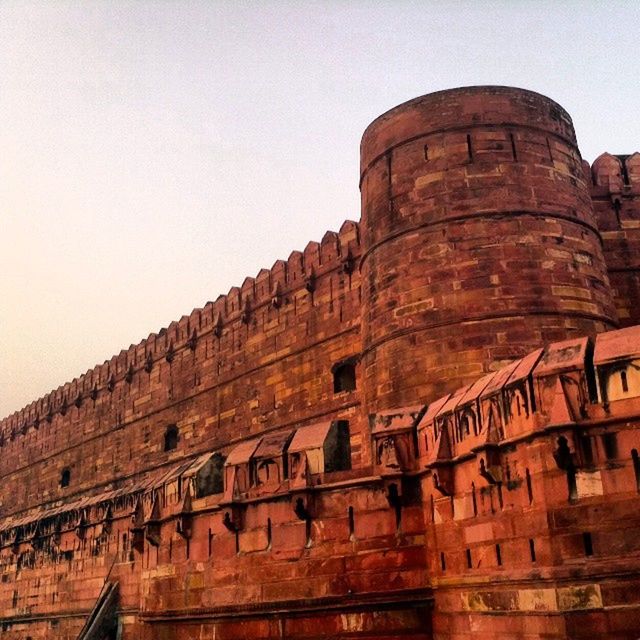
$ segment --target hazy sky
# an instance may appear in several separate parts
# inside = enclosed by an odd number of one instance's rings
[[[358,150],[361,133],[373,118],[399,102],[436,90],[470,84],[509,84],[536,90],[558,100],[572,114],[583,154],[590,161],[602,152],[627,153],[640,148],[640,85],[637,66],[640,17],[640,2],[483,1],[259,2],[152,2],[136,1],[0,2],[0,416],[16,410],[217,296],[331,229],[347,218],[359,219]]]

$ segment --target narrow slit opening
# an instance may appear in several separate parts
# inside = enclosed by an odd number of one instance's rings
[[[526,482],[528,497],[528,499],[530,506],[533,502],[533,498],[532,481],[529,469],[527,467],[526,472]]]

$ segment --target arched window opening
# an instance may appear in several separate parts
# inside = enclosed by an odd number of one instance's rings
[[[71,474],[70,469],[66,468],[62,471],[60,481],[60,487],[63,488],[68,487],[70,483]]]
[[[167,428],[165,433],[164,440],[164,451],[166,452],[171,451],[177,449],[179,438],[179,431],[176,425],[172,425]]]
[[[628,385],[627,374],[626,370],[621,370],[620,372],[621,384],[623,393],[628,393],[629,389]]]
[[[344,362],[334,367],[333,372],[333,379],[334,393],[347,392],[352,391],[356,389],[356,370],[355,363],[351,362]]]

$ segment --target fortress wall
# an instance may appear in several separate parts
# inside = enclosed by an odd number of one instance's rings
[[[313,517],[309,527],[295,515],[289,492],[265,493],[261,499],[245,505],[241,528],[237,534],[224,527],[221,494],[193,500],[189,539],[177,533],[176,520],[183,502],[173,480],[141,499],[141,512],[146,520],[152,517],[154,497],[160,505],[155,533],[157,545],[146,538],[132,547],[132,513],[139,507],[128,497],[116,501],[108,529],[93,509],[80,536],[73,515],[63,521],[57,544],[45,536],[37,549],[23,539],[18,549],[0,548],[0,572],[12,579],[0,581],[0,609],[3,613],[3,638],[23,640],[27,633],[34,639],[73,638],[96,600],[107,577],[118,582],[125,640],[156,640],[160,637],[188,640],[205,629],[220,638],[277,637],[278,630],[286,627],[286,637],[326,639],[342,633],[365,639],[384,630],[392,637],[399,633],[414,640],[430,640],[430,607],[425,570],[422,506],[417,500],[405,506],[400,524],[389,505],[384,488],[376,479],[360,475],[357,481],[325,483],[313,497]]]
[[[619,321],[621,326],[629,326],[640,324],[640,154],[636,152],[626,156],[616,156],[606,153],[598,157],[590,168],[585,162],[585,173],[589,181],[592,200],[597,221],[603,240],[603,249]]]
[[[357,224],[350,222],[212,302],[0,422],[0,633],[7,640],[75,639],[107,580],[119,584],[118,612],[124,640],[180,640],[260,638],[456,640],[637,638],[640,631],[640,547],[638,540],[640,392],[638,327],[586,336],[613,328],[616,309],[623,324],[635,322],[636,154],[623,158],[603,156],[583,172],[570,118],[558,105],[536,93],[501,87],[475,87],[424,96],[383,114],[364,134],[362,150],[363,238]],[[196,494],[191,462],[199,452],[229,452],[248,438],[338,419],[349,421],[352,469],[316,466],[334,444],[322,429],[307,430],[303,454],[292,453],[286,473],[279,443],[245,461],[231,460],[224,470],[224,492]],[[332,368],[347,359],[357,363],[357,389],[335,393]],[[164,452],[164,435],[169,424],[179,428],[178,449]],[[61,471],[71,470],[70,487],[60,488]],[[323,432],[324,442],[310,445],[309,434]]]
[[[430,400],[508,360],[518,357],[541,344],[573,335],[592,334],[615,326],[615,316],[599,235],[570,117],[559,105],[539,94],[505,87],[472,87],[426,95],[394,108],[374,121],[366,130],[361,143],[363,352],[366,403],[370,411]]]
[[[474,394],[466,387],[434,404],[435,408],[418,427],[421,467],[429,470],[421,478],[427,540],[428,571],[434,591],[434,636],[440,640],[477,638],[508,639],[522,637],[558,639],[616,638],[627,640],[637,637],[640,626],[640,545],[637,535],[640,518],[637,508],[640,479],[638,452],[640,386],[631,382],[623,395],[606,402],[588,401],[591,358],[585,340],[554,344],[545,351],[534,352],[527,367],[506,368],[477,382]],[[636,370],[638,327],[597,337],[594,357],[603,386],[614,390],[622,372]],[[609,336],[608,347],[600,339]]]
[[[287,262],[277,261],[271,271],[262,270],[255,279],[247,278],[243,285],[161,331],[9,417],[0,424],[2,439],[0,470],[3,515],[41,503],[108,488],[113,482],[186,455],[208,450],[227,450],[242,438],[272,429],[344,415],[350,422],[354,464],[366,463],[367,449],[360,436],[361,420],[355,410],[359,402],[359,391],[333,394],[332,365],[359,352],[359,273],[353,268],[360,253],[357,224],[346,222],[339,234],[327,233],[321,243],[309,243],[304,252],[293,252]],[[181,432],[177,452],[163,452],[163,436],[169,424],[176,424]],[[66,490],[59,487],[62,469],[71,469],[71,484]]]

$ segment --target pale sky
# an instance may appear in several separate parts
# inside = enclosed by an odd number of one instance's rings
[[[507,84],[535,90],[555,99],[572,114],[583,156],[591,161],[602,152],[627,153],[640,149],[640,85],[637,68],[640,17],[638,1],[392,1],[152,2],[138,1],[14,2],[0,0],[0,417],[9,414],[209,301],[312,240],[319,240],[327,229],[337,230],[344,219],[359,219],[358,150],[362,131],[374,117],[400,102],[436,90],[471,84]]]

